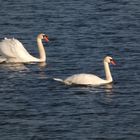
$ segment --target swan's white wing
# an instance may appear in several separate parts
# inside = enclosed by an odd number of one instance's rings
[[[8,60],[11,61],[10,59],[12,59],[12,61],[23,62],[38,61],[38,59],[30,55],[24,47],[21,42],[16,39],[9,39],[5,38],[4,41],[3,39],[1,43],[0,41],[0,54]]]
[[[85,85],[98,85],[102,84],[106,82],[106,80],[104,80],[95,75],[91,74],[76,74],[74,75],[73,75],[69,77],[64,80],[64,83],[68,84],[72,84]]]
[[[14,57],[12,58],[17,57],[21,54],[24,55],[25,55],[29,54],[28,53],[24,47],[23,47],[22,43],[21,43],[16,39],[9,39],[5,38],[7,39],[2,40],[2,42],[0,42],[0,52],[3,56],[8,57]]]
[[[14,47],[12,42],[11,39],[4,38],[6,39],[2,40],[2,42],[0,42],[0,55],[1,55],[6,58],[12,57],[16,57],[15,56],[12,50],[13,48]]]

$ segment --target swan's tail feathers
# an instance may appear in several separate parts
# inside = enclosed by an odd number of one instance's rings
[[[63,83],[64,82],[63,79],[56,78],[52,78],[56,81],[58,81]]]
[[[5,58],[1,56],[0,57],[0,63],[6,62],[6,58]]]

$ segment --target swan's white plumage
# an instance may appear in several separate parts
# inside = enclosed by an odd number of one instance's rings
[[[23,46],[21,42],[16,39],[12,38],[14,39],[5,39],[1,42],[0,43],[0,53],[5,60],[7,59],[8,62],[14,62],[18,61],[23,62],[40,61],[38,59],[30,55],[27,51]]]
[[[79,74],[75,74],[71,76],[70,76],[64,80],[56,78],[54,78],[54,80],[62,82],[68,85],[74,84],[79,85],[102,85],[110,83],[113,81],[110,70],[109,65],[109,63],[115,64],[115,63],[111,57],[108,56],[104,58],[104,65],[106,77],[106,79],[103,79],[95,75],[91,74],[84,74],[86,73]]]
[[[27,51],[19,40],[13,38],[11,39],[6,38],[0,42],[0,62],[3,62],[4,61],[8,63],[13,62],[11,63],[22,62],[41,62],[41,59],[35,57],[29,54],[28,51]],[[42,47],[43,48],[42,42],[40,40],[44,39],[40,37],[41,36],[45,35],[44,34],[40,34],[39,37],[38,38],[40,39],[37,39],[41,42],[39,47]]]
[[[65,83],[69,85],[73,84],[86,85],[98,85],[106,83],[106,80],[104,80],[95,75],[91,74],[87,74],[83,73],[81,74],[75,74],[65,79],[64,82]]]

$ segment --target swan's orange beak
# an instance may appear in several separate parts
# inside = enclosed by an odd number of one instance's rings
[[[48,36],[46,35],[45,34],[44,39],[47,41],[45,42],[49,42]]]
[[[110,61],[111,64],[116,65],[116,63],[112,58]]]

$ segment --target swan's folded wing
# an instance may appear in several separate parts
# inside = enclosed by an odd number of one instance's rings
[[[83,73],[79,74],[75,74],[69,77],[64,80],[64,83],[68,84],[72,84],[85,85],[100,85],[105,83],[107,81],[103,79],[102,79],[95,75],[91,74],[88,74]]]
[[[17,60],[17,62],[19,61],[25,62],[29,61],[28,62],[36,60],[34,61],[38,61],[38,59],[30,55],[24,47],[21,42],[16,39],[12,38],[14,39],[9,39],[5,38],[7,39],[2,40],[2,42],[0,42],[0,55],[1,55],[6,58],[10,60],[10,59],[14,59],[15,63]]]
[[[13,47],[11,43],[11,39],[4,39],[4,41],[3,39],[1,43],[0,41],[0,55],[6,58],[16,57],[15,56],[13,53],[12,50]]]
[[[27,61],[29,62],[34,61],[38,61],[40,60],[36,58],[29,54],[28,52],[24,47],[21,42],[16,39],[12,39],[14,40],[12,42],[14,47],[12,47],[12,52],[16,54],[16,57],[24,62],[28,62]]]

